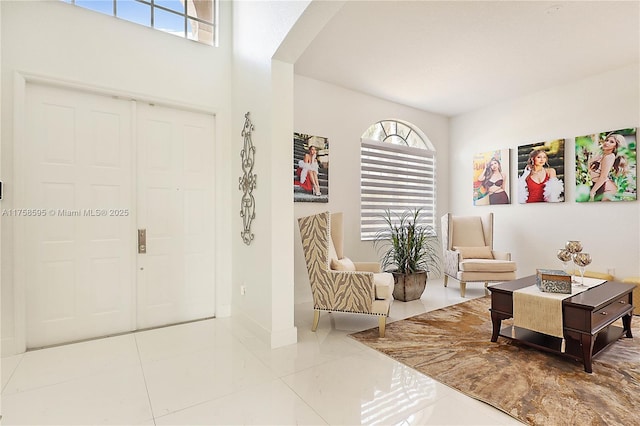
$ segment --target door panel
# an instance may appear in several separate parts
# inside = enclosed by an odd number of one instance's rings
[[[25,255],[28,259],[25,272],[27,301],[27,347],[36,347],[126,331],[133,329],[132,295],[134,259],[132,248],[133,216],[96,216],[91,214],[100,209],[130,209],[132,200],[131,127],[131,106],[127,101],[28,83],[26,109],[26,139],[24,169],[19,170],[25,183],[24,208],[45,209],[46,215],[16,218],[24,222]]]
[[[23,241],[24,270],[16,273],[24,282],[27,315],[26,328],[27,348],[33,348],[213,316],[215,312],[214,205],[214,148],[215,120],[213,116],[76,91],[29,83],[26,90],[25,143],[22,163],[16,167],[17,180],[24,182],[24,193],[20,200],[21,208],[45,209],[46,215],[13,218],[21,223],[14,237]],[[136,254],[138,228],[147,228],[147,254]]]
[[[147,230],[147,250],[145,254],[138,254],[138,328],[145,328],[213,316],[215,304],[214,229],[214,145],[215,123],[214,116],[139,103],[137,108],[138,176],[138,226]]]

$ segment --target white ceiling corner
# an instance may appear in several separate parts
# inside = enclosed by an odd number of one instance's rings
[[[295,63],[295,73],[413,107],[449,116],[454,116],[509,99],[518,97],[640,62],[640,0],[627,1],[347,1],[316,35]]]

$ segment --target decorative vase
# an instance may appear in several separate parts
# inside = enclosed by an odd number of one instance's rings
[[[399,300],[404,302],[419,299],[425,290],[427,279],[427,272],[423,271],[410,274],[407,274],[392,272],[394,279],[394,287],[393,296],[395,300]]]

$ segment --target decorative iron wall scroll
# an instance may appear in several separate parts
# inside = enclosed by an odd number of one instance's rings
[[[241,154],[243,175],[239,179],[239,188],[243,193],[241,201],[241,206],[240,215],[243,219],[243,231],[240,233],[245,244],[249,245],[254,238],[254,234],[251,231],[251,225],[254,218],[255,220],[255,199],[252,193],[256,186],[257,175],[253,173],[255,157],[255,147],[252,142],[251,135],[254,127],[250,119],[250,112],[245,113],[245,121],[241,134],[244,139],[244,145]]]

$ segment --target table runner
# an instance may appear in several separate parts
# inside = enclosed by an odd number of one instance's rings
[[[586,287],[573,285],[571,294],[552,293],[544,292],[538,289],[536,285],[526,287],[513,292],[513,317],[515,326],[558,337],[563,339],[562,301],[567,298],[571,297],[588,289],[606,282],[606,280],[589,278],[585,277],[584,282]],[[573,278],[579,282],[580,277],[574,277]]]

